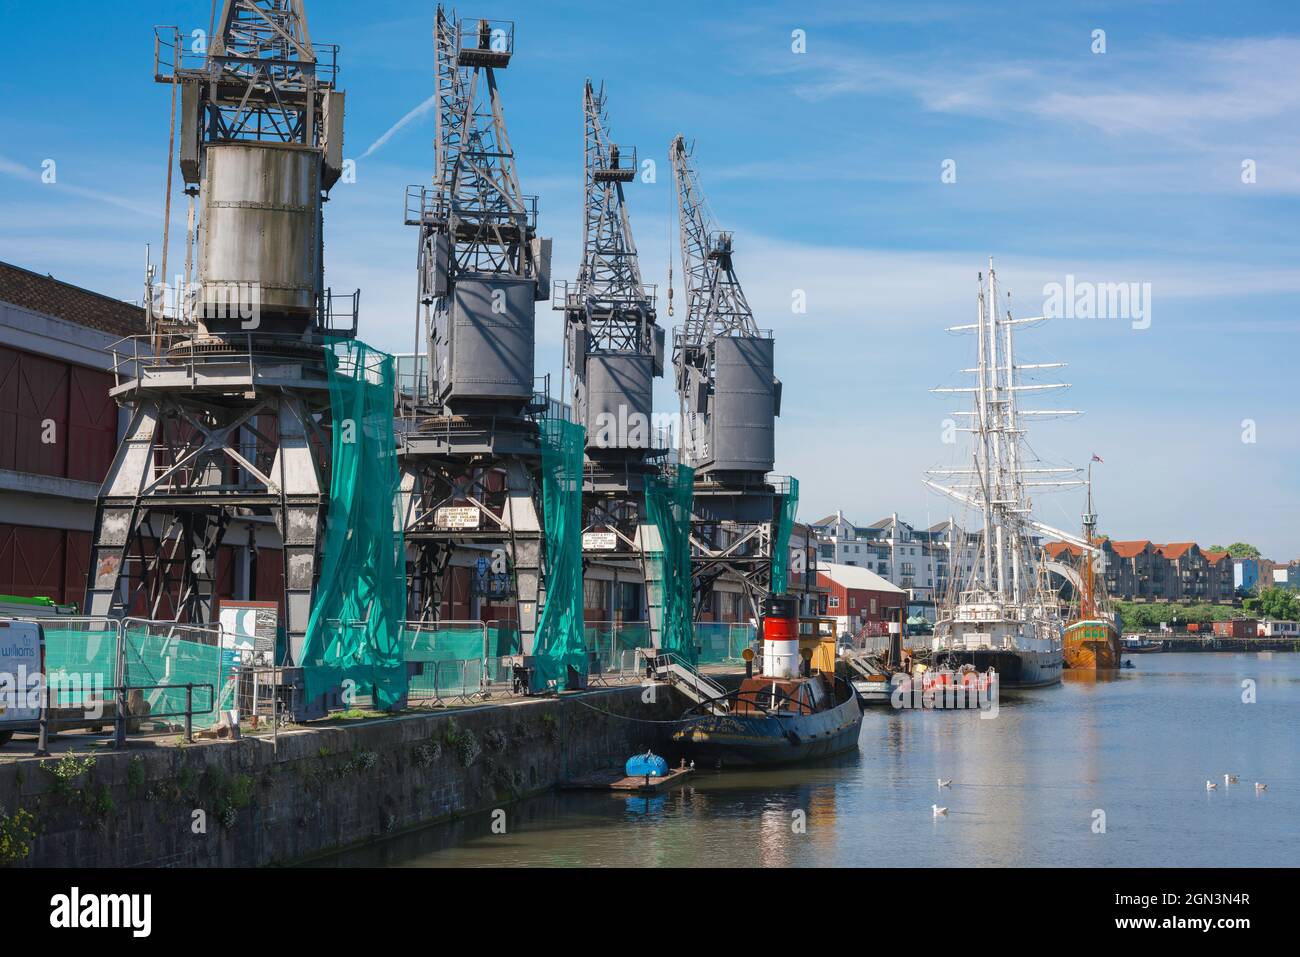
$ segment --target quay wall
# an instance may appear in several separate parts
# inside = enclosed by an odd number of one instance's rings
[[[567,778],[622,764],[629,755],[652,747],[664,753],[673,724],[688,703],[675,689],[660,685],[648,704],[639,685],[557,697],[362,720],[345,720],[281,733],[274,747],[270,738],[159,744],[136,740],[125,751],[95,750],[89,768],[63,758],[21,759],[0,764],[0,824],[21,837],[21,819],[32,833],[25,857],[11,853],[8,865],[53,867],[254,866],[299,863],[436,823],[508,806],[518,800],[553,789]]]

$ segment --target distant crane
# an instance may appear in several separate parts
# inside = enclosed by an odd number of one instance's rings
[[[655,289],[644,285],[624,194],[624,185],[634,180],[638,169],[636,149],[622,148],[609,137],[605,92],[587,80],[583,90],[584,138],[584,222],[583,255],[576,282],[558,284],[552,305],[565,313],[565,365],[573,413],[587,431],[583,502],[584,558],[613,569],[608,610],[611,620],[620,609],[618,570],[625,567],[644,583],[652,643],[656,645],[660,622],[653,562],[647,562],[647,552],[656,546],[653,527],[646,525],[645,478],[656,470],[667,451],[653,418],[653,380],[664,373],[665,331],[656,321]]]
[[[534,377],[535,302],[549,296],[550,241],[537,236],[537,200],[521,192],[497,78],[514,54],[514,25],[505,21],[463,21],[438,6],[435,18],[437,129],[433,185],[408,188],[406,222],[419,228],[417,342],[423,326],[424,349],[403,386],[399,451],[405,538],[412,556],[409,615],[425,624],[441,618],[454,566],[469,579],[470,618],[486,618],[487,604],[509,605],[519,629],[522,654],[532,654],[540,601],[543,545],[539,505],[540,450],[536,414],[548,411],[549,395],[538,393]]]
[[[681,450],[684,463],[696,469],[692,540],[697,616],[711,609],[715,582],[725,574],[742,581],[750,615],[761,618],[760,603],[771,592],[773,549],[786,546],[777,543],[779,493],[768,475],[774,464],[774,418],[780,414],[781,385],[774,375],[774,344],[771,333],[759,329],[735,271],[732,234],[718,229],[712,220],[685,137],[677,135],[669,146],[676,190],[680,249],[686,305],[685,321],[674,336],[673,361],[681,411]]]

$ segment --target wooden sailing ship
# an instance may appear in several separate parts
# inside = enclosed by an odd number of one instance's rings
[[[1092,553],[1081,549],[1079,556],[1079,584],[1077,614],[1067,623],[1064,634],[1064,665],[1071,670],[1094,671],[1117,669],[1122,666],[1120,625],[1105,593],[1104,586],[1097,573],[1101,552]],[[1087,504],[1083,519],[1084,540],[1099,545],[1095,536],[1097,517],[1093,507],[1090,462],[1087,485]]]

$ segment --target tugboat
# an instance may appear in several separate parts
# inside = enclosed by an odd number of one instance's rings
[[[746,651],[747,675],[737,690],[696,705],[682,715],[691,722],[673,735],[673,741],[690,759],[704,766],[758,766],[791,764],[830,756],[856,747],[863,714],[860,699],[848,681],[835,675],[835,638],[823,639],[819,634],[801,643],[798,630],[798,599],[790,596],[772,596],[764,601],[760,633],[761,660],[759,673],[754,673],[754,653]]]

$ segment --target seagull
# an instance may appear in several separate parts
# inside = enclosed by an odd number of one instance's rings
[[[1217,789],[1217,785],[1213,782],[1207,779],[1206,784],[1206,791]]]
[[[1226,773],[1223,775],[1225,784],[1233,784],[1238,783],[1238,775],[1231,775]]]
[[[942,816],[946,816],[948,813],[948,807],[941,807],[936,804],[932,804],[932,815],[936,818]]]
[[[1255,788],[1256,792],[1261,792],[1267,789],[1268,785],[1264,783],[1255,782]]]
[[[951,779],[947,780],[940,778],[936,780],[938,787],[942,788],[946,787],[950,787],[952,783]]]

